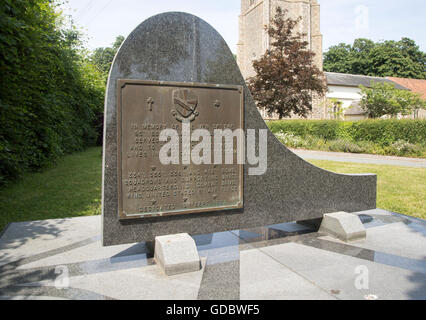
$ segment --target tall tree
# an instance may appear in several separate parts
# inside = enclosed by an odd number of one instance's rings
[[[280,119],[284,117],[289,117],[294,114],[305,117],[312,111],[312,101],[314,93],[320,96],[324,95],[327,89],[324,79],[324,75],[315,64],[313,60],[315,53],[309,50],[309,43],[305,40],[307,35],[299,32],[295,32],[295,28],[302,18],[292,19],[286,15],[289,12],[278,7],[274,18],[271,23],[270,27],[265,29],[272,40],[271,46],[261,58],[253,62],[253,66],[257,76],[248,79],[248,85],[258,106],[266,109],[269,114],[276,113]]]
[[[109,72],[114,58],[124,40],[125,40],[124,36],[120,35],[116,37],[116,38],[114,43],[109,47],[102,47],[95,49],[95,50],[90,57],[90,59],[94,66],[96,67],[97,71],[101,73],[104,85],[103,87],[104,89],[107,82]],[[104,112],[100,113],[97,113],[96,118],[94,122],[94,126],[98,134],[97,144],[101,145],[103,141],[103,136]]]
[[[113,60],[118,50],[125,38],[121,36],[117,36],[115,41],[111,47],[102,47],[95,49],[94,53],[90,56],[93,63],[97,68],[103,75],[106,81]]]
[[[426,53],[421,51],[414,41],[408,38],[403,38],[399,41],[385,41],[376,43],[367,39],[356,39],[352,45],[342,43],[338,45],[330,47],[328,51],[324,54],[324,71],[385,77],[389,76],[420,79],[426,79]]]

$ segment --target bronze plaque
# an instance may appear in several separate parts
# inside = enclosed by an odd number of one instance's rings
[[[120,219],[128,219],[237,209],[243,207],[243,165],[236,157],[244,148],[244,134],[239,129],[243,129],[243,90],[241,86],[130,80],[118,80],[118,127],[118,207]],[[160,152],[171,139],[160,141],[160,133],[166,129],[171,129],[178,134],[179,161],[164,165],[160,160]],[[223,132],[231,130],[235,135],[229,144],[223,139],[222,162],[216,161],[214,149],[215,135],[218,130]],[[189,145],[182,142],[184,129],[192,135],[199,129],[211,135],[211,148],[205,148],[199,154],[199,142],[210,142],[202,138],[193,138]],[[191,156],[194,152],[205,157],[201,163],[194,163]],[[232,149],[232,162],[226,161],[225,148]],[[191,162],[183,161],[189,157]]]

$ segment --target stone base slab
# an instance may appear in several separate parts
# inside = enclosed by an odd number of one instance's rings
[[[361,224],[360,218],[356,215],[345,212],[337,212],[333,213],[325,214],[322,221],[319,231],[320,232],[328,234],[339,239],[347,242],[361,240],[366,240],[366,230],[362,223]]]
[[[155,237],[155,249],[154,258],[157,263],[168,276],[190,272],[199,271],[201,267],[201,263],[195,242],[191,236],[186,233],[171,235]]]

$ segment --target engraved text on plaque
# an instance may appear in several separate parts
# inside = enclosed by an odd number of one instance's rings
[[[120,219],[129,219],[243,208],[243,165],[237,162],[237,149],[243,147],[238,144],[237,137],[231,142],[233,157],[232,163],[225,162],[225,137],[223,141],[223,163],[217,163],[214,158],[214,143],[218,141],[215,132],[240,132],[243,127],[243,90],[241,86],[228,86],[188,83],[129,80],[118,80],[118,206]],[[185,163],[184,158],[191,159],[191,152],[196,152],[196,147],[201,141],[190,139],[188,146],[182,139],[183,125],[192,132],[201,129],[211,134],[211,161],[206,161],[200,164]],[[159,141],[161,132],[167,129],[175,130],[179,135],[179,163],[163,165],[159,157],[161,148],[168,142]]]

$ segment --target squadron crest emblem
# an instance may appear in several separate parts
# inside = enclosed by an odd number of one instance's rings
[[[194,120],[199,114],[199,113],[196,109],[198,105],[198,98],[191,90],[187,89],[180,89],[178,90],[174,90],[172,95],[174,110],[172,110],[172,114],[178,121],[183,122],[190,122]]]

